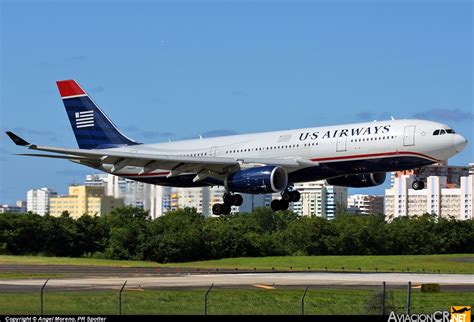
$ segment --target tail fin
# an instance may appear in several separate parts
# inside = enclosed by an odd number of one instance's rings
[[[73,80],[57,81],[57,85],[78,144],[79,148],[84,149],[92,149],[109,148],[127,145],[136,145],[140,143],[128,138],[118,130],[118,129],[102,110],[98,107],[83,89]]]

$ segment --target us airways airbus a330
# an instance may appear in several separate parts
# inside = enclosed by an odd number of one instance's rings
[[[294,187],[294,183],[326,179],[329,184],[350,187],[368,187],[382,184],[386,177],[386,172],[410,169],[420,169],[428,165],[444,161],[463,150],[468,141],[447,125],[431,121],[411,119],[382,121],[228,136],[152,144],[140,143],[124,135],[74,80],[57,81],[58,88],[78,144],[79,149],[33,145],[11,132],[6,132],[15,144],[34,150],[51,152],[55,154],[25,154],[21,155],[64,159],[112,174],[147,183],[175,187],[224,186],[226,190],[222,203],[213,204],[212,210],[215,215],[229,214],[232,205],[241,206],[243,199],[239,193],[256,194],[281,193],[281,199],[272,201],[271,206],[274,211],[288,209],[290,203],[300,200],[300,194]],[[413,184],[413,189],[424,189],[424,183],[416,179]]]

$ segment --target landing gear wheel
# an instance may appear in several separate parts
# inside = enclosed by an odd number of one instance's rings
[[[231,212],[231,206],[227,205],[224,204],[223,210],[222,214],[225,215],[229,215]]]
[[[229,215],[231,212],[231,206],[225,204],[217,203],[212,206],[212,211],[213,215],[219,216],[224,215]]]
[[[271,202],[271,209],[274,211],[282,211],[287,210],[289,206],[289,202],[282,199],[276,199]]]
[[[225,205],[230,205],[231,207],[234,203],[234,196],[232,194],[226,193],[223,196],[223,201]]]
[[[290,202],[288,201],[291,201],[291,192],[286,191],[281,194],[282,198],[282,200]]]
[[[215,215],[220,216],[223,212],[223,208],[224,204],[217,203],[212,206],[212,213]]]
[[[238,194],[234,194],[226,193],[223,196],[223,200],[225,205],[232,206],[241,206],[243,202],[243,198],[242,195]]]
[[[284,200],[280,200],[280,210],[284,211],[287,210],[288,210],[289,206],[289,202]]]
[[[243,199],[242,195],[238,194],[235,194],[234,197],[234,206],[241,206],[243,203]]]
[[[280,200],[274,199],[276,200],[272,200],[271,205],[271,209],[276,212],[280,210]]]
[[[300,199],[300,192],[296,190],[290,192],[290,201],[293,202],[298,202]]]
[[[412,183],[412,188],[415,190],[420,190],[424,189],[424,182],[422,181],[417,180]]]

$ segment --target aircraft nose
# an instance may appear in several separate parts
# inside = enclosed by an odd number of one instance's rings
[[[456,134],[455,134],[453,139],[456,152],[460,152],[466,147],[467,143],[468,142],[466,138],[465,139],[462,135]]]

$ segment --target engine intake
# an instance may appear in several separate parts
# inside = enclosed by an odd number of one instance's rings
[[[285,189],[288,184],[288,176],[286,171],[282,167],[276,166],[264,166],[262,167],[256,167],[238,171],[228,175],[224,182],[225,187],[230,191],[235,192],[254,194],[262,194],[279,192]]]
[[[327,179],[327,183],[330,185],[359,188],[360,187],[369,187],[381,185],[385,181],[386,177],[385,171],[380,173],[371,173],[361,174],[347,175],[335,178]]]

